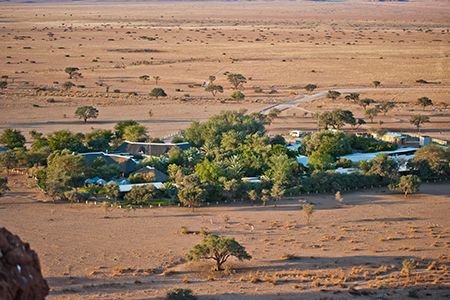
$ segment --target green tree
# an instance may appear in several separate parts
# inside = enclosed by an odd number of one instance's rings
[[[82,186],[88,169],[86,161],[81,155],[73,155],[69,150],[65,150],[61,151],[56,151],[48,157],[48,166],[46,172],[46,183],[47,191],[52,197],[63,198],[64,192],[71,190],[73,188]]]
[[[208,84],[210,85],[206,86],[205,91],[211,92],[211,94],[215,97],[217,93],[223,93],[224,89],[223,90],[223,86],[219,85]]]
[[[145,126],[141,125],[133,125],[125,127],[124,132],[122,137],[126,140],[128,141],[135,142],[144,142],[148,140],[149,138]]]
[[[294,158],[290,158],[285,154],[281,153],[271,157],[268,164],[269,168],[266,174],[271,180],[273,184],[278,186],[278,190],[285,189],[290,187],[299,182],[297,181],[299,170],[299,166],[297,162]]]
[[[419,189],[421,183],[420,178],[416,175],[406,175],[400,177],[399,182],[395,185],[390,185],[390,189],[399,191],[404,193],[404,195],[406,198],[408,194],[412,194],[417,192]]]
[[[135,125],[139,125],[139,123],[133,120],[125,120],[117,122],[114,128],[114,130],[116,138],[121,139],[122,139],[126,127],[127,127]]]
[[[281,200],[284,195],[286,192],[286,191],[281,185],[276,183],[276,184],[273,185],[271,191],[271,196],[274,201],[274,207],[278,206],[277,205],[276,203]]]
[[[307,84],[304,88],[307,92],[310,92],[314,91],[317,87],[317,85],[313,84]]]
[[[4,130],[2,134],[0,136],[0,143],[3,144],[10,149],[19,148],[23,148],[25,144],[26,141],[24,136],[22,135],[20,131],[13,129],[8,128]]]
[[[372,99],[368,98],[363,98],[365,99],[360,99],[357,103],[366,111],[368,106],[376,102]]]
[[[232,99],[237,100],[242,100],[246,97],[245,96],[241,91],[234,91],[231,96]]]
[[[100,129],[96,129],[89,132],[84,136],[84,141],[87,147],[90,151],[108,151],[110,148],[110,144],[112,140],[113,136],[113,134],[111,130]]]
[[[97,176],[103,179],[108,180],[119,177],[121,175],[122,171],[121,167],[117,164],[113,164],[109,163],[102,157],[96,157],[91,164],[87,174],[89,177],[93,177]]]
[[[9,151],[1,152],[0,155],[0,166],[1,168],[5,168],[7,172],[7,174],[9,174],[9,170],[13,168],[17,167],[18,163],[18,159],[16,154],[17,153],[12,150],[7,150]]]
[[[81,106],[76,109],[75,114],[79,119],[83,119],[84,121],[84,123],[86,123],[88,119],[94,119],[98,117],[98,114],[99,112],[95,107],[91,106]]]
[[[372,175],[392,180],[396,179],[398,176],[398,163],[384,154],[380,154],[371,161],[360,164],[361,169],[368,175]]]
[[[325,170],[331,168],[332,164],[335,162],[335,158],[330,154],[325,152],[326,153],[324,153],[320,151],[314,151],[309,157],[308,161],[308,165],[312,167],[316,170]]]
[[[2,90],[6,89],[8,85],[7,81],[1,80],[0,83],[0,90]]]
[[[394,109],[396,107],[396,103],[393,101],[383,101],[383,102],[376,106],[379,110],[379,111],[383,112],[384,115],[386,115],[388,111]]]
[[[211,259],[215,261],[216,265],[216,271],[220,271],[223,270],[223,264],[231,257],[235,257],[239,260],[249,260],[252,258],[247,252],[245,248],[241,245],[233,238],[217,236],[218,235],[207,235],[202,242],[194,246],[185,257],[189,260]]]
[[[9,190],[8,183],[8,178],[6,177],[0,177],[0,197],[3,196],[4,193]]]
[[[427,106],[431,106],[433,105],[433,101],[430,98],[426,97],[420,97],[422,98],[418,98],[416,104],[422,106],[424,111]]]
[[[161,88],[153,88],[151,92],[150,91],[150,96],[155,97],[156,97],[157,100],[160,97],[166,97],[167,95],[165,91]]]
[[[247,81],[247,80],[242,74],[234,73],[229,73],[227,77],[229,82],[231,83],[234,89],[238,89],[238,88],[243,86]]]
[[[427,179],[430,178],[446,178],[450,176],[450,147],[442,147],[434,144],[430,144],[417,150],[413,158],[410,160],[409,164],[421,178]]]
[[[61,131],[56,131],[51,134],[47,136],[49,146],[51,151],[54,151],[66,149],[76,152],[84,152],[85,148],[82,141],[84,137],[84,135],[80,133],[73,133],[67,130],[59,130]]]
[[[184,206],[190,206],[193,212],[196,206],[198,207],[205,197],[205,191],[199,179],[196,175],[188,175],[182,177],[182,180],[178,183],[178,197],[181,202]]]
[[[335,132],[325,130],[318,132],[306,136],[303,140],[301,146],[299,149],[302,154],[309,156],[313,153],[317,151],[329,154],[335,158],[352,152],[352,150],[349,138],[344,133],[340,132]]]
[[[355,125],[356,121],[354,117],[352,112],[347,110],[336,109],[336,110],[325,112],[319,115],[319,126],[327,130],[329,126],[330,126],[335,129],[339,129],[345,125],[346,124]]]
[[[327,93],[327,98],[329,98],[333,100],[335,100],[341,96],[341,93],[338,91],[333,90],[329,90]]]
[[[370,119],[371,123],[373,123],[373,119],[378,116],[379,110],[377,107],[372,107],[374,108],[370,108],[365,111],[365,118]]]
[[[140,186],[136,186],[131,189],[125,196],[124,199],[128,202],[133,205],[146,205],[146,204],[157,196],[157,191],[153,185],[144,185]]]
[[[410,124],[414,125],[417,129],[419,133],[420,131],[420,127],[425,123],[429,123],[430,121],[430,117],[425,115],[412,115],[410,119]]]

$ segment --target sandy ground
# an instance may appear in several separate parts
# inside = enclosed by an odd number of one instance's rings
[[[0,4],[0,75],[9,77],[9,87],[0,94],[0,128],[15,127],[27,132],[32,129],[48,132],[63,128],[86,132],[91,128],[112,128],[114,121],[133,118],[144,122],[153,136],[165,136],[186,127],[193,120],[204,119],[224,109],[238,109],[244,107],[250,111],[256,111],[274,102],[288,101],[306,92],[301,88],[310,83],[318,84],[320,90],[369,87],[375,79],[382,82],[382,88],[401,88],[393,95],[382,92],[372,95],[376,100],[389,99],[407,103],[393,115],[379,117],[388,127],[414,131],[407,120],[415,108],[410,106],[419,97],[428,96],[436,103],[450,104],[449,58],[450,50],[450,7],[446,1],[388,2],[383,3],[359,1],[347,2],[278,1],[268,2],[162,2],[128,3],[124,14],[124,3],[30,4]],[[433,122],[424,126],[424,134],[449,139],[448,110],[427,111]],[[247,99],[237,104],[226,100],[233,91],[225,76],[226,71],[242,73],[249,79],[243,90]],[[76,107],[83,104],[96,105],[101,110],[98,120],[90,125],[78,124],[73,115]],[[46,91],[37,93],[36,88],[58,88],[69,78],[63,69],[69,66],[79,67],[84,77],[72,81],[78,86],[68,92]],[[290,129],[311,129],[311,120],[301,119],[276,121],[271,131],[285,133]],[[216,83],[224,86],[225,92],[214,97],[200,86],[211,74],[217,77]],[[318,112],[335,107],[349,107],[343,100],[333,103],[322,99],[313,110]],[[166,100],[159,100],[146,96],[155,85],[164,88],[170,97]],[[138,76],[148,74],[151,79],[143,83]],[[420,78],[433,83],[424,85],[416,83]],[[108,95],[98,82],[111,87]],[[154,116],[149,121],[148,112],[151,108]],[[152,76],[161,77],[157,85]],[[362,114],[354,107],[357,116]]]
[[[425,184],[420,193],[407,198],[383,189],[343,193],[345,205],[338,207],[332,195],[317,195],[283,201],[275,207],[238,203],[228,206],[213,206],[201,208],[195,212],[182,208],[150,208],[134,210],[116,209],[106,215],[101,207],[76,204],[56,204],[38,202],[45,198],[29,187],[29,182],[21,175],[10,176],[12,190],[0,199],[0,225],[19,235],[39,253],[44,274],[48,279],[51,289],[50,299],[155,299],[163,296],[168,289],[175,287],[189,288],[206,299],[289,299],[317,299],[324,296],[333,299],[346,299],[353,296],[348,292],[359,293],[366,297],[404,298],[411,289],[416,289],[420,299],[438,299],[447,297],[450,292],[449,260],[450,226],[448,211],[450,188],[449,184]],[[180,234],[182,225],[194,231],[206,226],[212,233],[234,237],[245,246],[254,259],[248,262],[230,261],[230,269],[223,273],[209,271],[211,263],[183,263],[183,256],[193,245],[201,240],[201,235]],[[310,226],[305,224],[305,217],[299,208],[304,199],[318,205]],[[413,258],[419,265],[411,277],[399,276],[403,258]],[[295,257],[290,259],[282,258],[286,253]],[[437,266],[428,268],[434,260]]]

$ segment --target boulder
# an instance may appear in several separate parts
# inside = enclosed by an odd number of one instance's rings
[[[36,252],[31,249],[28,243],[24,243],[17,235],[14,235],[5,228],[0,228],[0,300],[36,300],[45,299],[49,292],[49,288],[46,281],[42,275],[39,260]]]

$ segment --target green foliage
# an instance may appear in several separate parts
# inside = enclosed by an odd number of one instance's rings
[[[122,172],[120,165],[107,163],[107,161],[102,157],[97,157],[92,163],[90,167],[87,171],[87,176],[92,177],[97,176],[103,179],[108,180],[119,177]]]
[[[303,154],[309,156],[316,151],[333,156],[335,158],[342,155],[348,154],[352,152],[351,145],[348,136],[341,132],[334,132],[325,130],[308,135],[303,139],[302,144],[299,150]]]
[[[290,158],[285,154],[278,154],[273,156],[269,160],[269,168],[266,172],[266,176],[273,182],[274,186],[276,185],[278,190],[289,188],[299,183],[298,179],[300,176],[300,168],[298,163],[294,158]]]
[[[210,143],[215,146],[219,146],[224,134],[232,130],[240,133],[244,136],[252,135],[256,133],[261,134],[265,132],[264,127],[265,121],[257,118],[257,116],[249,116],[241,112],[231,111],[227,111],[212,117],[207,121],[203,123],[194,122],[188,129],[184,130],[183,135],[184,139],[193,145],[199,147],[203,146],[205,144]]]
[[[223,270],[222,265],[227,261],[229,257],[235,257],[239,260],[249,260],[252,258],[247,252],[245,248],[241,245],[233,238],[217,236],[218,235],[207,235],[202,242],[194,246],[187,255],[186,258],[189,260],[212,259],[216,262],[216,270],[218,271]]]
[[[181,178],[180,182],[177,182],[178,186],[178,197],[181,202],[184,206],[190,206],[194,212],[195,207],[199,206],[202,201],[204,200],[205,196],[205,191],[201,183],[199,178],[195,175],[188,175]]]
[[[414,157],[410,160],[409,165],[420,178],[425,179],[442,178],[446,178],[450,177],[450,147],[443,147],[431,144],[417,150]]]
[[[356,121],[354,117],[352,112],[347,110],[336,109],[336,110],[325,112],[319,115],[319,126],[327,130],[329,126],[330,126],[335,129],[339,129],[345,125],[346,124],[352,125],[356,125]]]
[[[368,175],[372,175],[392,180],[396,179],[398,176],[398,163],[384,154],[380,154],[371,161],[364,161],[360,162],[360,167],[363,172]]]
[[[56,131],[48,135],[47,139],[48,141],[49,147],[51,151],[55,151],[67,149],[74,152],[81,152],[85,151],[85,148],[82,141],[83,141],[84,135],[80,133],[73,133],[67,130],[62,130],[60,131]]]
[[[195,300],[198,298],[193,295],[192,290],[188,289],[179,288],[172,290],[167,293],[166,298],[168,300]]]
[[[370,108],[365,111],[365,118],[370,119],[370,120],[373,124],[373,119],[378,116],[379,112],[380,112],[378,107],[372,107],[374,108]]]
[[[372,152],[385,151],[396,150],[398,146],[395,144],[390,143],[379,140],[376,139],[370,136],[364,136],[350,135],[348,136],[350,144],[350,145],[353,150],[355,150],[363,152]]]
[[[0,143],[3,144],[10,149],[19,148],[25,147],[24,146],[26,141],[24,136],[22,135],[20,131],[13,129],[8,128],[4,130],[2,134],[0,136]]]
[[[246,97],[245,96],[241,91],[234,91],[231,96],[232,99],[237,100],[242,100]]]
[[[150,173],[138,173],[130,174],[128,178],[128,181],[132,184],[145,183],[154,181],[154,173]]]
[[[10,150],[0,153],[0,167],[3,168],[5,168],[9,173],[9,170],[18,166],[18,161],[16,153],[12,150]]]
[[[112,140],[113,136],[113,135],[112,131],[103,129],[95,129],[97,130],[93,130],[85,135],[84,140],[85,143],[89,151],[108,151],[110,148],[110,144]]]
[[[410,119],[410,124],[415,125],[418,130],[420,133],[420,127],[425,123],[429,123],[430,121],[430,117],[425,115],[412,115]]]
[[[143,142],[148,141],[149,137],[147,133],[147,129],[142,125],[132,125],[124,128],[123,139],[133,142]]]
[[[8,183],[8,178],[6,177],[0,177],[0,197],[3,196],[4,193],[9,190]]]
[[[327,98],[329,98],[333,100],[335,100],[341,96],[341,93],[338,91],[333,90],[329,90],[327,94]]]
[[[232,85],[234,89],[238,89],[238,88],[243,86],[243,84],[247,82],[247,80],[242,74],[234,73],[230,73],[227,77],[228,80]]]
[[[109,183],[105,185],[104,186],[105,193],[106,198],[110,201],[114,201],[118,199],[120,193],[119,190],[119,185],[116,183]]]
[[[359,101],[360,94],[358,93],[351,93],[345,96],[346,101],[347,100],[352,101],[356,103]]]
[[[366,110],[368,106],[376,102],[372,99],[368,98],[365,98],[363,99],[358,100],[358,105],[362,106],[364,110]]]
[[[217,93],[223,93],[224,90],[223,87],[224,86],[218,85],[209,84],[205,89],[205,91],[211,92],[213,96],[216,96]]]
[[[44,151],[48,152],[50,150],[49,147],[48,139],[45,137],[44,137],[43,133],[37,132],[33,130],[31,131],[30,132],[31,137],[32,135],[33,141],[31,147],[32,151],[34,151],[39,152]]]
[[[117,122],[114,128],[116,138],[121,139],[123,138],[123,135],[125,131],[125,128],[130,126],[139,125],[139,123],[133,120],[123,120],[125,121],[121,121]]]
[[[431,106],[433,105],[433,101],[430,98],[426,97],[420,97],[422,98],[418,98],[416,104],[421,106],[425,109],[427,106]]]
[[[86,123],[88,119],[94,119],[98,117],[98,114],[99,112],[95,107],[91,106],[81,106],[76,109],[75,114],[79,119],[83,119],[85,123]]]
[[[405,197],[409,194],[411,194],[416,193],[419,189],[421,182],[420,178],[416,175],[407,175],[405,176],[401,176],[398,183],[394,185],[389,185],[390,189],[395,190],[401,192],[403,192]]]
[[[145,205],[149,203],[150,201],[158,196],[158,192],[153,185],[144,185],[140,186],[136,186],[134,187],[125,195],[124,200],[133,205]]]
[[[379,111],[384,113],[384,116],[390,110],[391,110],[396,107],[396,103],[393,101],[384,101],[377,105],[377,107],[379,110]]]
[[[158,99],[160,97],[166,97],[167,95],[165,91],[161,88],[153,88],[151,92],[150,91],[150,96],[155,97]]]
[[[315,170],[324,170],[332,168],[332,164],[335,162],[335,158],[330,154],[319,151],[314,151],[309,157],[308,161],[308,165],[312,167]]]
[[[58,198],[63,198],[63,193],[75,187],[79,187],[83,185],[87,171],[86,160],[80,155],[73,155],[67,149],[62,151],[56,151],[48,157],[48,166],[46,172],[46,184],[47,192],[52,196]]]

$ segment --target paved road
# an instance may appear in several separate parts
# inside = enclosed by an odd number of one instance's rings
[[[449,91],[450,93],[450,88],[444,87],[441,88],[407,87],[385,88],[381,87],[377,88],[371,87],[364,88],[332,88],[332,90],[338,90],[341,94],[356,93],[370,92],[377,91],[398,92],[413,91]],[[260,110],[260,113],[267,114],[270,110],[275,109],[282,111],[296,106],[301,103],[310,102],[321,98],[326,97],[328,90],[324,91],[320,91],[315,94],[306,94],[300,95],[292,99],[285,102],[271,105]]]

